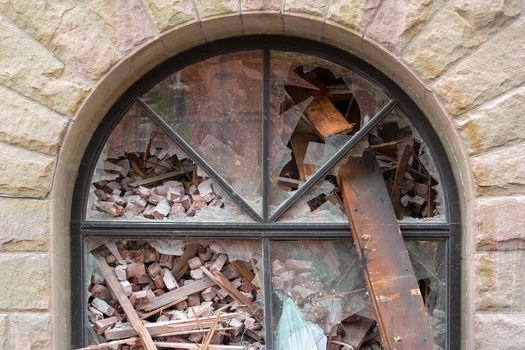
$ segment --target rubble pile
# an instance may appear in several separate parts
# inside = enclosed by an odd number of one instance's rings
[[[144,241],[108,242],[94,253],[100,267],[91,276],[88,316],[93,331],[102,344],[117,344],[120,350],[137,349],[137,331],[130,321],[130,316],[140,318],[159,349],[168,348],[199,349],[206,343],[209,350],[236,349],[256,350],[264,349],[262,295],[259,272],[255,261],[231,260],[223,246],[215,241],[210,244],[188,243],[183,247],[181,255],[160,254],[152,245]],[[117,300],[116,295],[129,299],[134,311],[125,310]],[[118,280],[117,288],[113,291],[109,278]],[[111,272],[110,276],[104,275],[105,269]]]
[[[153,132],[149,141],[141,151],[122,152],[104,160],[97,170],[98,179],[93,183],[96,198],[93,202],[93,209],[114,217],[124,217],[143,218],[157,220],[176,220],[189,217],[193,217],[200,211],[207,208],[214,209],[220,209],[225,207],[224,198],[217,193],[215,185],[211,179],[199,175],[195,163],[185,156],[184,152],[169,148],[162,144],[159,148],[155,147],[155,140],[160,137]]]

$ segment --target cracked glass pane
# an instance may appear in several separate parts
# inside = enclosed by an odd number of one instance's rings
[[[286,199],[332,157],[353,135],[388,103],[389,99],[384,93],[366,79],[347,69],[322,59],[296,53],[273,51],[271,56],[270,127],[270,174],[271,178],[270,193],[270,213],[274,212],[280,205]]]
[[[248,221],[253,221],[237,204],[230,196],[226,193],[150,120],[140,108],[133,105],[112,132],[100,156],[92,178],[88,201],[87,220],[165,220],[185,222]]]
[[[386,117],[366,136],[350,150],[349,155],[360,157],[367,148],[374,150],[377,164],[383,175],[398,221],[443,221],[445,217],[442,188],[438,180],[437,172],[427,147],[418,133],[408,119],[399,109],[397,107]],[[289,208],[277,221],[284,222],[347,222],[347,218],[338,186],[336,177],[339,166],[345,163],[346,156]],[[322,150],[328,147],[310,143],[304,163],[308,161],[312,163],[323,157]],[[275,199],[282,201],[286,200],[293,192],[286,193],[275,188],[277,186],[284,188],[283,182],[291,183],[291,180],[284,179],[279,182],[270,184],[270,189],[274,188],[272,194]],[[299,183],[293,188],[297,188],[303,184]]]
[[[118,342],[109,348],[123,350],[131,347],[137,334],[130,322],[130,313],[142,320],[159,349],[164,347],[161,343],[179,343],[175,348],[193,349],[195,344],[229,345],[248,350],[265,350],[264,331],[264,302],[262,246],[260,240],[166,239],[124,239],[88,238],[85,242],[84,265],[84,306],[87,312],[85,321],[90,344],[100,344],[108,342]],[[128,299],[133,310],[123,308],[120,301]]]
[[[378,349],[382,348],[374,310],[369,298],[362,272],[362,268],[351,240],[305,241],[275,241],[271,243],[272,308],[274,343],[277,350],[300,350],[304,349],[325,350],[345,350],[349,348],[360,350]],[[424,305],[431,320],[435,345],[435,349],[441,350],[445,348],[446,336],[446,294],[445,263],[445,241],[407,240],[406,244],[421,292]]]
[[[143,100],[219,174],[233,187],[256,212],[262,213],[262,84],[262,51],[231,53],[215,57],[191,65],[169,76],[143,96]]]

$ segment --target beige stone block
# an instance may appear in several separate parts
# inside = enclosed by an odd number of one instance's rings
[[[502,149],[484,154],[479,156],[473,157],[471,161],[472,166],[472,170],[477,187],[478,193],[484,195],[499,195],[519,193],[525,193],[525,143],[517,145],[506,147]]]
[[[68,116],[72,116],[89,90],[89,83],[81,78],[53,56],[53,54],[22,32],[6,19],[0,17],[0,57],[0,83],[10,87],[50,108]]]
[[[0,251],[47,251],[49,244],[49,231],[48,200],[42,200],[11,198],[4,197],[0,199],[0,213],[2,213],[2,219],[0,222]]]
[[[230,37],[239,36],[243,34],[242,30],[243,30],[242,20],[240,14],[236,14],[228,16],[222,16],[211,18],[205,19],[200,22],[202,31],[206,41],[210,41],[217,40]]]
[[[2,164],[2,170],[0,173],[0,194],[23,196],[44,197],[49,191],[51,184],[53,171],[55,163],[55,159],[49,156],[30,151],[17,147],[0,143],[0,164]]]
[[[477,200],[475,216],[476,220],[476,246],[478,250],[525,250],[525,196],[519,196],[517,197],[498,197],[492,198],[488,197]]]
[[[351,1],[345,0],[332,0],[329,7],[327,15],[327,20],[337,23],[359,33],[363,33],[373,17],[381,2],[381,0],[355,0]]]
[[[525,113],[523,107],[525,104],[525,85],[488,103],[479,108],[469,112],[456,120],[456,124],[466,144],[470,154],[475,154],[488,151],[493,148],[519,142],[525,141]]]
[[[0,3],[0,12],[18,26],[54,53],[65,63],[92,81],[97,81],[120,57],[108,38],[98,27],[94,21],[74,1],[66,0],[29,1],[20,0],[16,1],[6,1]]]
[[[241,13],[256,12],[275,12],[279,13],[281,10],[283,0],[240,0],[241,8]]]
[[[506,251],[504,252],[493,252],[479,253],[474,256],[475,286],[474,302],[476,311],[525,311],[525,293],[523,293],[525,286],[525,251]]]
[[[146,7],[144,5],[141,0],[120,0],[116,1],[96,0],[82,0],[78,2],[87,10],[91,17],[100,25],[111,40],[122,52],[126,54],[132,51],[148,40],[154,37],[158,34],[158,30]]]
[[[444,75],[434,84],[433,89],[452,115],[460,115],[508,91],[525,83],[525,48],[525,16],[522,16],[502,32],[494,37]],[[437,41],[434,45],[442,45]]]
[[[473,349],[480,350],[494,350],[498,349],[513,350],[522,350],[525,342],[525,314],[521,313],[497,314],[481,314],[474,314],[473,323],[473,336],[474,340]]]
[[[323,20],[327,12],[327,8],[329,5],[329,0],[286,0],[284,3],[284,12],[294,14],[306,16],[318,17]]]
[[[149,9],[157,26],[161,32],[190,21],[196,20],[195,6],[192,0],[146,0],[145,2]]]
[[[240,4],[238,0],[195,0],[195,5],[197,10],[198,16],[201,20],[212,17],[224,16],[234,14],[240,14]]]
[[[53,343],[52,339],[53,333],[51,318],[51,316],[47,314],[11,314],[9,317],[9,349],[14,350],[51,350],[53,347]]]
[[[8,331],[7,329],[8,315],[4,314],[0,314],[0,350],[8,350]]]
[[[67,119],[43,106],[7,88],[0,86],[0,104],[2,107],[2,118],[0,118],[0,140],[32,150],[51,155],[56,154],[61,138],[61,136],[67,124]]]
[[[271,34],[282,35],[284,31],[283,23],[283,19],[279,13],[263,13],[254,12],[250,13],[242,13],[243,34],[247,35],[254,34]]]
[[[520,14],[520,0],[497,1],[489,0],[455,0],[447,3],[425,28],[415,41],[403,54],[404,60],[418,73],[420,77],[428,81],[441,75],[455,62],[473,51],[481,44],[487,40],[492,33]]]
[[[322,39],[323,29],[324,24],[322,18],[318,17],[304,16],[285,14],[283,17],[284,33],[287,35],[297,36],[303,38],[320,41]]]
[[[419,0],[409,1],[387,0],[382,2],[372,22],[369,26],[366,32],[366,37],[378,43],[393,53],[397,55],[402,51],[419,32],[425,23],[431,18],[435,11],[441,7],[445,0]]]
[[[51,279],[49,261],[49,255],[40,253],[36,254],[8,253],[0,254],[0,279],[4,287],[0,296],[0,309],[13,311],[32,310],[46,310],[49,308],[50,296],[50,283]]]

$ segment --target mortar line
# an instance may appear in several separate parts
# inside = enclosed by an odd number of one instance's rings
[[[433,13],[431,17],[427,20],[416,34],[405,47],[401,50],[400,49],[399,57],[403,57],[406,50],[408,50],[426,29],[434,19],[442,10],[447,4],[448,4],[449,0],[445,0],[441,6]]]
[[[519,15],[515,18],[509,18],[507,21],[503,22],[501,26],[488,35],[486,40],[473,50],[469,52],[462,57],[455,61],[451,63],[444,69],[442,73],[435,77],[433,82],[429,85],[432,86],[437,85],[439,81],[450,72],[451,72],[466,60],[472,56],[489,43],[491,43],[494,38],[502,34],[508,30],[515,22],[519,20]]]
[[[369,23],[367,23],[366,27],[361,36],[362,39],[364,39],[370,27],[375,20],[381,8],[385,2],[386,1],[381,1],[378,6],[375,10],[373,14],[371,19],[370,19]]]
[[[481,157],[495,153],[504,149],[512,147],[525,145],[525,140],[521,140],[520,142],[517,142],[511,145],[501,145],[482,152],[470,155],[467,152],[467,156],[473,160]]]
[[[21,33],[39,46],[52,55],[53,59],[54,58],[70,70],[76,75],[83,80],[88,83],[89,86],[92,90],[96,84],[92,81],[76,70],[67,64],[58,56],[54,52],[24,30],[16,24],[9,18],[2,14],[0,14],[0,18],[4,19],[13,26],[15,30]]]
[[[156,29],[156,33],[155,38],[160,38],[161,35],[159,34],[161,33],[160,29],[157,24],[154,18],[153,12],[151,10],[146,4],[144,1],[145,0],[139,0],[141,4],[144,9],[148,14],[148,17],[155,28]]]
[[[49,111],[55,114],[59,117],[65,120],[72,120],[72,117],[70,117],[45,105],[41,102],[21,93],[21,92],[13,88],[2,83],[0,83],[1,86],[14,93],[20,97],[31,103],[33,103],[43,107]]]

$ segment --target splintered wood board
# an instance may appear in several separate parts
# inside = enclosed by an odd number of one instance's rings
[[[384,348],[388,350],[433,350],[433,342],[431,324],[423,303],[421,295],[397,221],[383,177],[376,165],[373,154],[366,152],[363,158],[350,157],[345,165],[339,169],[338,179],[349,218],[356,249],[364,267],[364,275],[375,312]]]

